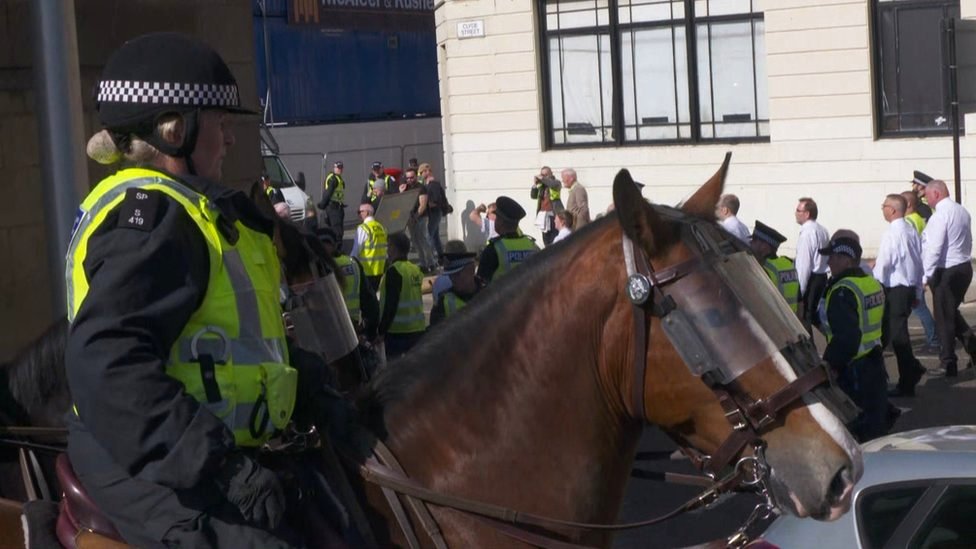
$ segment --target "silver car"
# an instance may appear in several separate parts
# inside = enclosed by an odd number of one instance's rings
[[[778,517],[752,547],[794,549],[863,548],[867,549],[908,548],[938,549],[976,548],[976,426],[942,426],[892,434],[864,444],[864,474],[855,489],[851,512],[836,521],[827,523],[787,516]]]

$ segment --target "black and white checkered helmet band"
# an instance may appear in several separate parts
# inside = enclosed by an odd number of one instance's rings
[[[96,100],[101,103],[159,104],[163,105],[167,104],[200,107],[239,107],[239,95],[237,86],[233,84],[210,84],[167,82],[153,82],[110,80],[102,80],[99,84]]]
[[[752,237],[757,238],[762,241],[767,243],[773,247],[773,248],[777,248],[781,243],[771,236],[761,231],[754,231]]]
[[[841,244],[843,245],[836,245],[832,248],[831,252],[834,254],[843,254],[855,259],[858,257],[858,253],[850,246]]]

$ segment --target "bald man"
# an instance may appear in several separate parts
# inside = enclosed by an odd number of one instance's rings
[[[966,209],[949,198],[948,188],[943,180],[932,180],[925,186],[925,195],[928,203],[934,211],[923,232],[923,282],[932,288],[937,333],[941,342],[940,363],[946,377],[957,376],[957,359],[955,351],[955,340],[959,339],[971,357],[976,356],[976,338],[958,309],[973,278],[973,271],[971,263],[972,250],[971,217]]]

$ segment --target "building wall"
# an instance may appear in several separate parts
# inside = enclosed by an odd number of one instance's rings
[[[32,23],[29,0],[0,0],[0,174],[0,261],[0,358],[0,362],[7,360],[23,345],[40,334],[54,319],[46,289],[64,281],[50,280],[45,252],[47,241],[44,225],[43,186],[32,74]],[[91,98],[91,91],[109,54],[127,39],[148,32],[173,30],[201,36],[222,53],[230,65],[240,85],[244,104],[258,106],[254,73],[250,0],[131,0],[101,1],[75,0],[75,5],[82,98],[86,139],[99,127]],[[257,123],[255,119],[237,121],[235,128],[237,143],[225,160],[225,182],[242,188],[254,181],[261,172]],[[96,183],[110,170],[89,161],[87,177],[90,184]]]
[[[872,61],[869,0],[764,0],[771,137],[769,143],[644,146],[543,150],[542,98],[534,1],[526,0],[452,0],[436,11],[447,178],[456,205],[489,202],[502,193],[519,200],[531,215],[535,210],[528,193],[534,176],[542,165],[575,168],[589,193],[591,213],[604,211],[611,201],[611,183],[618,168],[628,167],[636,179],[645,183],[644,196],[655,202],[674,204],[689,195],[718,168],[726,151],[734,152],[725,191],[737,194],[742,202],[740,217],[751,227],[757,217],[790,237],[782,251],[792,254],[798,232],[793,213],[797,198],[810,195],[818,202],[821,222],[831,230],[850,228],[861,234],[866,256],[875,253],[886,224],[879,209],[885,194],[907,190],[915,168],[946,181],[952,189],[952,137],[876,139],[874,134]],[[964,205],[976,207],[976,141],[963,137],[961,146]],[[486,37],[458,40],[457,22],[483,19]],[[449,233],[458,237],[468,226],[455,214]],[[539,232],[526,217],[520,228],[538,237]],[[976,14],[973,0],[963,0],[963,14]],[[976,130],[976,120],[970,120],[971,131]]]

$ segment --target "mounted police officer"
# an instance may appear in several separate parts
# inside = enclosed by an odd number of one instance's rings
[[[68,454],[81,483],[129,544],[145,547],[289,547],[302,543],[295,528],[281,523],[287,509],[286,490],[276,474],[258,462],[256,450],[289,423],[298,406],[316,406],[322,371],[291,366],[302,352],[288,347],[279,301],[281,271],[272,241],[273,225],[244,194],[219,184],[223,158],[234,141],[228,114],[251,112],[241,108],[237,84],[223,59],[203,42],[173,32],[141,36],[126,43],[109,59],[97,88],[96,106],[104,129],[89,140],[89,156],[106,165],[124,161],[127,166],[99,183],[81,205],[67,256],[68,315],[71,325],[65,356],[67,375],[75,404],[68,416]]]
[[[505,275],[532,255],[539,251],[534,239],[520,232],[518,226],[519,221],[526,216],[525,210],[514,200],[506,196],[500,196],[496,201],[496,217],[495,228],[499,236],[490,240],[480,256],[477,276],[485,285]]]
[[[862,250],[856,239],[838,236],[819,252],[829,257],[828,262],[832,276],[826,291],[826,304],[821,323],[826,329],[827,345],[823,357],[836,376],[838,384],[863,411],[848,428],[861,442],[884,435],[888,428],[887,374],[883,360],[881,347],[885,298],[883,287],[873,276],[864,272],[859,266]]]
[[[799,283],[796,269],[792,260],[786,257],[776,255],[780,244],[786,241],[786,237],[771,227],[757,220],[750,241],[750,246],[757,259],[794,313],[798,313],[799,293]]]

